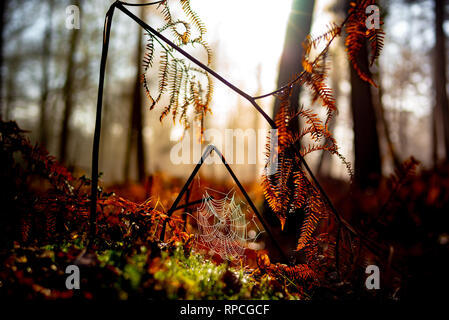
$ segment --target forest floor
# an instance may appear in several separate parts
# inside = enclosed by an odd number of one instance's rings
[[[438,295],[435,285],[443,289],[448,282],[447,270],[449,257],[449,167],[442,166],[434,170],[405,170],[407,165],[415,167],[414,161],[404,162],[404,168],[391,177],[382,181],[378,189],[367,192],[352,190],[342,181],[328,179],[323,182],[338,209],[347,221],[379,248],[380,253],[374,253],[361,245],[362,241],[341,233],[341,238],[329,236],[322,247],[329,248],[336,245],[340,252],[330,260],[328,251],[315,255],[318,260],[326,260],[327,264],[298,264],[289,266],[270,262],[273,248],[268,245],[263,251],[245,250],[246,262],[237,261],[231,262],[211,256],[195,247],[193,235],[186,231],[181,214],[170,218],[154,201],[146,201],[149,186],[130,185],[99,189],[96,236],[89,249],[86,248],[89,226],[90,180],[84,176],[75,176],[39,146],[33,146],[14,122],[1,122],[0,131],[1,201],[4,205],[1,214],[0,281],[0,297],[27,299],[96,299],[100,298],[123,299],[315,299],[395,299]],[[370,292],[365,289],[364,265],[379,264],[383,271],[382,290]],[[171,200],[177,191],[178,180],[154,178],[149,189]],[[78,265],[80,272],[80,290],[69,290],[65,284],[69,276],[65,269],[70,265]],[[160,241],[161,227],[166,222],[168,227],[167,240]],[[326,231],[330,235],[336,224],[329,223]],[[251,194],[257,194],[256,186],[248,186]],[[264,200],[256,197],[259,204]]]

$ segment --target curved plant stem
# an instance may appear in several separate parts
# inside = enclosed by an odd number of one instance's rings
[[[112,20],[116,3],[113,3],[106,14],[104,27],[102,51],[100,67],[99,82],[97,102],[97,108],[93,143],[92,160],[92,181],[91,192],[90,215],[90,228],[87,247],[86,250],[90,248],[94,240],[96,232],[96,209],[98,186],[98,167],[99,157],[100,137],[101,129],[102,111],[103,97],[104,81],[107,58]]]

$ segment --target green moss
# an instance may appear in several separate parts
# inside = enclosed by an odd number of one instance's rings
[[[165,291],[168,299],[226,299],[230,300],[239,299],[271,299],[294,298],[273,290],[266,279],[258,282],[249,275],[242,269],[231,268],[225,263],[218,265],[206,259],[202,256],[194,253],[186,256],[181,248],[177,248],[172,255],[163,253],[161,258],[163,262],[161,269],[154,274],[154,278],[157,283],[157,289]]]
[[[121,299],[222,299],[230,300],[243,299],[292,299],[296,297],[290,294],[284,286],[273,285],[274,282],[266,277],[255,279],[250,275],[248,270],[232,267],[227,263],[217,264],[196,253],[186,253],[183,247],[179,246],[170,248],[166,251],[154,249],[155,245],[147,247],[143,246],[130,247],[126,250],[106,249],[89,256],[81,267],[81,275],[83,282],[82,293],[92,297],[106,297]],[[16,248],[10,252],[9,280],[4,278],[5,283],[10,283],[9,288],[14,288],[18,292],[23,289],[21,283],[15,280],[15,270],[34,270],[29,275],[34,282],[51,290],[56,289],[63,290],[60,279],[67,265],[72,264],[77,256],[82,253],[82,248],[76,244],[63,243],[56,245],[48,245],[41,247]],[[49,278],[54,279],[50,284]],[[35,292],[30,294],[40,295]]]

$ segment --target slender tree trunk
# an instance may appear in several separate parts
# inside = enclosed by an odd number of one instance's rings
[[[40,130],[40,136],[39,140],[42,146],[46,147],[48,143],[47,124],[46,119],[47,109],[49,90],[49,65],[51,48],[52,38],[52,20],[54,4],[54,0],[48,0],[48,18],[43,40],[42,63],[41,95],[40,100],[40,118],[39,122]]]
[[[434,61],[435,65],[434,72],[435,96],[436,108],[439,109],[442,116],[444,135],[445,156],[445,160],[449,162],[449,106],[446,88],[446,82],[447,78],[446,73],[446,53],[445,36],[443,28],[445,9],[445,1],[439,0],[434,0],[435,20],[435,34],[436,38],[435,51],[435,57]]]
[[[133,144],[135,145],[137,153],[136,161],[138,178],[139,182],[143,182],[146,176],[145,169],[145,153],[143,135],[143,125],[142,100],[140,74],[141,66],[143,55],[143,33],[142,28],[139,27],[136,54],[136,73],[134,89],[132,98],[131,115],[128,137],[127,151],[126,155],[124,172],[125,180],[129,180],[131,158],[131,154],[133,149]],[[140,16],[143,17],[144,13],[144,7],[141,7]]]
[[[76,65],[75,56],[77,50],[79,37],[80,35],[80,30],[72,29],[70,39],[70,46],[68,54],[67,66],[66,73],[66,80],[63,88],[64,106],[64,111],[63,115],[62,126],[59,149],[59,155],[61,163],[65,163],[67,159],[67,153],[69,138],[69,122],[72,114],[74,103],[74,96],[73,87],[75,80],[75,69]],[[80,0],[76,0],[74,3],[75,5],[80,6]]]
[[[280,62],[279,73],[277,84],[278,88],[286,84],[302,71],[302,60],[304,51],[302,44],[310,32],[315,1],[313,0],[294,0],[288,22],[287,27],[283,51]],[[289,214],[286,221],[284,231],[281,230],[279,221],[266,202],[264,202],[263,214],[267,221],[273,228],[275,235],[283,247],[293,252],[297,244],[298,231],[302,223],[304,215],[302,211]],[[295,86],[291,92],[290,103],[291,112],[296,112],[299,108],[300,86]],[[276,99],[273,109],[273,118],[275,118],[279,110],[280,104],[279,99]],[[299,120],[289,126],[293,132],[299,132]],[[292,190],[294,190],[293,182],[290,183]],[[277,258],[275,251],[273,251],[275,259]]]
[[[8,65],[8,76],[6,80],[6,92],[4,102],[4,121],[11,120],[12,116],[11,115],[13,111],[16,98],[16,79],[15,75],[16,75],[19,68],[20,68],[19,61],[11,61]]]
[[[310,0],[306,1],[302,0],[294,0],[288,22],[282,56],[281,57],[277,87],[281,87],[293,79],[293,77],[302,71],[302,59],[304,51],[302,44],[306,38],[310,31],[315,0]],[[295,86],[290,97],[291,107],[293,112],[299,109],[300,86]],[[275,117],[279,109],[280,105],[279,99],[276,99],[273,111],[273,118]],[[292,126],[292,130],[299,131],[299,123]]]
[[[3,85],[4,77],[3,68],[4,56],[3,52],[4,34],[4,27],[6,20],[6,13],[5,11],[7,7],[7,2],[9,1],[4,0],[0,2],[0,117],[1,119],[4,114],[5,110],[3,95]]]
[[[376,187],[381,174],[381,162],[380,155],[379,140],[376,123],[377,123],[370,83],[361,80],[354,68],[350,64],[351,94],[351,106],[353,118],[354,134],[354,151],[355,157],[354,164],[354,175],[355,183],[361,188]],[[365,45],[361,48],[357,61],[363,71],[369,72],[368,52]]]
[[[436,105],[435,105],[432,111],[431,118],[432,139],[432,164],[434,168],[436,168],[438,163],[438,124],[437,109]]]
[[[374,106],[377,107],[378,114],[380,123],[382,127],[387,144],[388,149],[393,161],[394,166],[397,167],[399,166],[401,162],[396,150],[395,146],[391,138],[389,124],[386,118],[385,113],[385,109],[382,100],[383,91],[382,86],[380,74],[382,74],[379,67],[378,86],[378,91],[376,95]]]

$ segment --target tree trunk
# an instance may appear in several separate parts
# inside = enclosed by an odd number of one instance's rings
[[[49,65],[51,48],[52,36],[52,20],[54,4],[54,0],[48,0],[48,18],[43,40],[42,63],[41,95],[40,100],[40,117],[39,121],[40,131],[40,136],[39,141],[43,147],[47,147],[48,141],[47,126],[46,119],[48,99],[49,89]]]
[[[385,109],[382,101],[383,89],[382,90],[381,75],[380,77],[381,71],[379,67],[378,78],[378,91],[376,95],[375,100],[374,106],[377,107],[378,114],[380,123],[386,140],[388,150],[392,159],[394,167],[399,167],[401,163],[400,158],[397,152],[394,144],[391,138],[390,131],[390,127],[385,115]]]
[[[3,68],[4,56],[3,52],[4,34],[4,27],[6,20],[6,13],[5,11],[7,7],[7,2],[9,1],[4,0],[0,2],[0,118],[5,115],[4,114],[4,110],[5,108],[3,98],[3,83],[4,77]]]
[[[432,139],[432,162],[433,168],[436,168],[438,163],[438,124],[437,109],[436,105],[435,105],[432,111],[431,118]]]
[[[353,118],[354,134],[354,177],[356,185],[363,189],[370,187],[376,187],[381,174],[381,162],[380,155],[379,140],[376,123],[377,123],[370,83],[361,80],[354,68],[350,64],[351,94],[351,106]],[[365,44],[361,49],[357,58],[357,63],[364,72],[369,72],[368,52]]]
[[[141,83],[140,78],[141,66],[143,55],[143,32],[141,27],[139,25],[136,53],[136,72],[134,90],[132,100],[130,123],[128,135],[128,141],[125,162],[124,174],[125,180],[129,180],[131,159],[131,154],[133,150],[133,145],[135,145],[137,153],[136,161],[138,178],[138,182],[143,182],[146,176],[145,169],[145,158],[143,134],[143,123],[142,104]],[[144,13],[144,7],[141,7],[140,16],[143,17]]]
[[[315,1],[311,0],[306,1],[302,0],[294,0],[288,22],[287,27],[283,51],[280,62],[279,73],[277,84],[278,88],[284,86],[302,71],[302,60],[304,51],[302,44],[306,38],[310,31]],[[273,228],[272,230],[282,247],[292,252],[296,248],[298,235],[304,216],[302,210],[288,215],[283,232],[281,230],[279,221],[265,200],[263,210],[263,215],[269,225]],[[300,86],[295,86],[291,92],[290,103],[291,112],[296,112],[299,108]],[[276,99],[273,109],[273,118],[275,118],[279,110],[280,104],[279,99]],[[299,132],[299,120],[290,126],[293,132]],[[273,256],[274,260],[281,258],[273,249]],[[295,189],[292,180],[290,184],[293,191]]]
[[[73,85],[75,81],[75,68],[76,64],[75,59],[75,55],[77,50],[80,31],[76,29],[72,29],[70,39],[70,48],[68,54],[67,66],[66,73],[66,80],[63,89],[64,105],[64,109],[60,141],[59,150],[59,155],[61,163],[65,163],[67,159],[67,153],[69,137],[69,122],[72,114],[74,103],[74,98]],[[80,0],[76,0],[74,3],[75,5],[80,6]]]
[[[306,38],[310,31],[315,0],[310,0],[306,1],[302,0],[294,0],[289,18],[286,32],[285,41],[280,63],[277,87],[281,87],[291,81],[295,75],[299,74],[302,70],[302,59],[304,51],[302,44]],[[291,104],[290,105],[293,112],[297,111],[299,108],[300,86],[295,86],[292,91],[290,99]],[[273,110],[273,118],[275,118],[280,106],[280,100],[276,98]],[[299,122],[292,125],[292,130],[297,131],[299,130]]]
[[[448,98],[446,88],[446,55],[445,36],[443,28],[445,9],[445,1],[437,0],[434,1],[435,19],[435,35],[436,39],[435,48],[434,70],[435,100],[435,107],[441,112],[439,112],[442,116],[444,134],[445,160],[449,162],[449,109]]]

